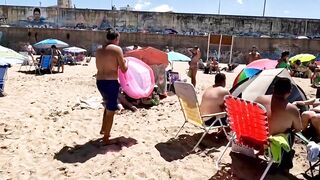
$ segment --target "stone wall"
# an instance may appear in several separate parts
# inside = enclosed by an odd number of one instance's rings
[[[257,37],[261,35],[268,35],[272,37],[294,37],[298,35],[307,35],[309,36],[320,35],[320,19],[303,19],[287,18],[265,17],[236,16],[220,15],[193,14],[173,13],[169,12],[165,13],[151,12],[125,11],[96,10],[86,9],[66,9],[54,7],[41,8],[41,19],[34,20],[33,15],[33,11],[34,7],[10,6],[0,6],[0,24],[6,24],[11,26],[28,27],[57,28],[97,29],[104,29],[114,27],[123,32],[135,32],[168,33],[165,29],[173,29],[184,35],[202,35],[206,33],[211,32],[218,34],[231,34],[241,36],[250,36]]]
[[[7,27],[8,28],[0,27],[0,44],[12,48],[18,51],[22,48],[25,43],[29,42],[33,44],[41,40],[48,38],[56,38],[68,43],[71,46],[77,46],[87,49],[89,53],[94,52],[98,46],[104,44],[105,40],[105,31],[78,30],[60,29],[25,28]],[[309,40],[266,38],[234,37],[233,62],[239,62],[237,63],[245,62],[246,56],[253,45],[257,46],[263,58],[277,59],[283,50],[289,50],[291,54],[306,53],[318,54],[320,49],[320,40]],[[152,46],[163,50],[167,46],[174,47],[176,51],[186,54],[186,48],[191,47],[195,45],[199,46],[202,52],[202,59],[206,59],[208,37],[206,36],[167,35],[160,34],[138,33],[121,33],[121,47],[130,46],[134,44],[141,46]],[[229,60],[230,52],[230,46],[226,46],[221,49],[221,61],[226,62]],[[210,54],[217,54],[218,48],[217,44],[210,46]]]

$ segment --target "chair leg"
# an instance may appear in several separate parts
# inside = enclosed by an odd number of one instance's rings
[[[202,136],[194,147],[192,151],[193,151],[198,147],[200,143],[208,132],[209,131],[205,131]]]
[[[225,134],[227,139],[229,139],[229,138],[224,126],[223,125],[221,119],[219,119],[219,122],[222,127],[223,130]]]
[[[270,168],[273,163],[273,161],[274,160],[270,159],[266,169],[265,170],[263,174],[260,179],[261,180],[263,180],[267,174],[267,172],[268,172]]]
[[[230,138],[228,143],[224,149],[222,153],[218,159],[216,163],[216,168],[219,169],[219,164],[223,156],[228,148],[231,144],[234,139],[235,134],[233,134]]]
[[[175,137],[176,139],[178,135],[185,125],[187,121],[184,122],[184,123],[177,133]]]

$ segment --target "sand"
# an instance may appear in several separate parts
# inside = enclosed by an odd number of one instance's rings
[[[100,97],[95,84],[95,65],[93,59],[88,66],[66,66],[65,73],[47,74],[38,77],[31,73],[18,72],[20,66],[15,66],[9,69],[5,90],[8,95],[0,99],[0,149],[0,179],[211,179],[227,179],[233,172],[237,178],[252,179],[259,177],[260,172],[254,163],[249,163],[250,159],[237,156],[232,158],[227,152],[222,161],[222,169],[218,171],[213,165],[227,143],[225,138],[218,139],[213,135],[207,136],[201,144],[199,152],[189,152],[201,136],[199,129],[191,125],[187,125],[177,139],[173,139],[179,128],[183,124],[184,120],[177,98],[173,95],[161,101],[161,104],[150,109],[140,109],[135,113],[128,111],[120,115],[116,115],[111,134],[119,143],[111,146],[102,146],[99,133],[103,110],[82,108],[78,104],[80,99],[87,99],[93,97]],[[272,179],[287,178],[304,178],[301,174],[307,169],[306,148],[301,144],[294,145],[296,152],[294,167],[287,176],[267,176]],[[196,89],[200,98],[205,88],[213,84],[214,75],[207,75],[199,71],[197,79],[199,84]],[[294,79],[305,91],[309,97],[315,97],[315,90],[310,87],[308,79]],[[185,71],[188,67],[186,63],[174,63],[174,70],[179,71],[183,79],[191,80],[187,78]],[[227,87],[230,88],[236,73],[227,73]]]

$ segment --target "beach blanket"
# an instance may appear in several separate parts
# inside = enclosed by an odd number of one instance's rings
[[[80,109],[102,109],[104,108],[102,103],[103,101],[101,97],[89,97],[91,98],[81,99],[79,98],[77,101],[76,105],[73,107],[80,107]]]

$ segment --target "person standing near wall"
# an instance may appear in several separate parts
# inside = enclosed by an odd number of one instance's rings
[[[260,59],[261,59],[261,55],[260,54],[257,50],[256,46],[253,46],[250,52],[249,51],[248,60],[247,64],[249,64],[254,61]]]
[[[189,70],[188,74],[191,78],[191,82],[195,88],[196,86],[196,76],[198,68],[198,64],[201,57],[201,53],[199,47],[197,46],[192,47],[194,48],[189,48],[188,51],[190,53],[191,57],[191,61],[189,65]]]

